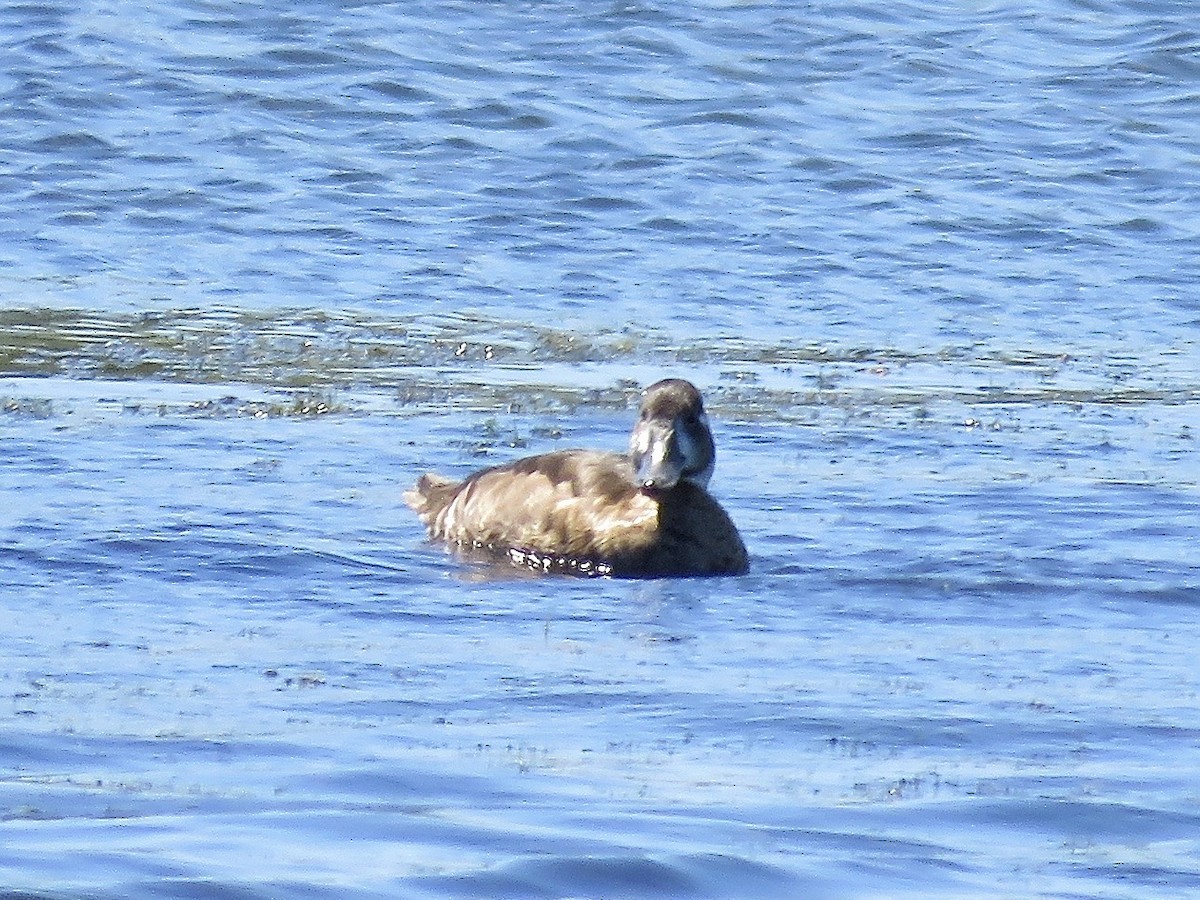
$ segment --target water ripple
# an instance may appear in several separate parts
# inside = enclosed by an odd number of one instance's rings
[[[1039,0],[1031,4],[644,2],[297,3],[246,10],[227,0],[120,7],[47,1],[0,6],[0,492],[0,720],[0,863],[6,891],[98,896],[833,896],[1176,896],[1196,892],[1197,496],[1200,39],[1177,3]],[[668,373],[691,377],[705,390],[721,451],[714,489],[740,526],[754,559],[747,578],[638,584],[508,579],[454,565],[404,510],[399,491],[428,467],[456,473],[563,446],[623,447],[639,388]]]

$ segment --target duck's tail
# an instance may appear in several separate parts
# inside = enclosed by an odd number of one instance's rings
[[[431,525],[435,518],[449,502],[461,482],[432,473],[424,473],[417,481],[413,488],[405,492],[403,496],[407,505],[415,511],[422,522],[427,526]]]

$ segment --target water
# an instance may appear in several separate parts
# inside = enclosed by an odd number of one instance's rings
[[[215,1],[120,5],[8,4],[0,9],[0,606],[0,891],[15,897],[274,897],[1179,896],[1200,890],[1198,638],[1200,215],[1200,40],[1187,5],[1044,2],[1032,5],[657,3],[296,4],[268,10]],[[742,529],[753,558],[747,578],[636,583],[507,577],[457,565],[423,537],[398,495],[424,469],[453,473],[562,446],[622,447],[640,386],[674,373],[703,388],[718,431],[716,491]]]

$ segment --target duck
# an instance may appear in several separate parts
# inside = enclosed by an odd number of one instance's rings
[[[461,481],[426,472],[403,497],[435,540],[462,554],[499,560],[536,573],[641,578],[739,575],[748,572],[749,560],[744,542],[730,517],[707,488],[715,466],[715,444],[700,391],[685,379],[667,378],[645,388],[626,453],[580,449],[558,450],[479,470]]]

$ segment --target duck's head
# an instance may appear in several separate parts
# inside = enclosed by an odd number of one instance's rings
[[[634,467],[636,484],[642,491],[653,492],[669,491],[682,481],[706,488],[715,466],[715,447],[700,393],[690,382],[679,379],[666,379],[653,384],[643,392],[639,418],[631,434],[629,454]]]

